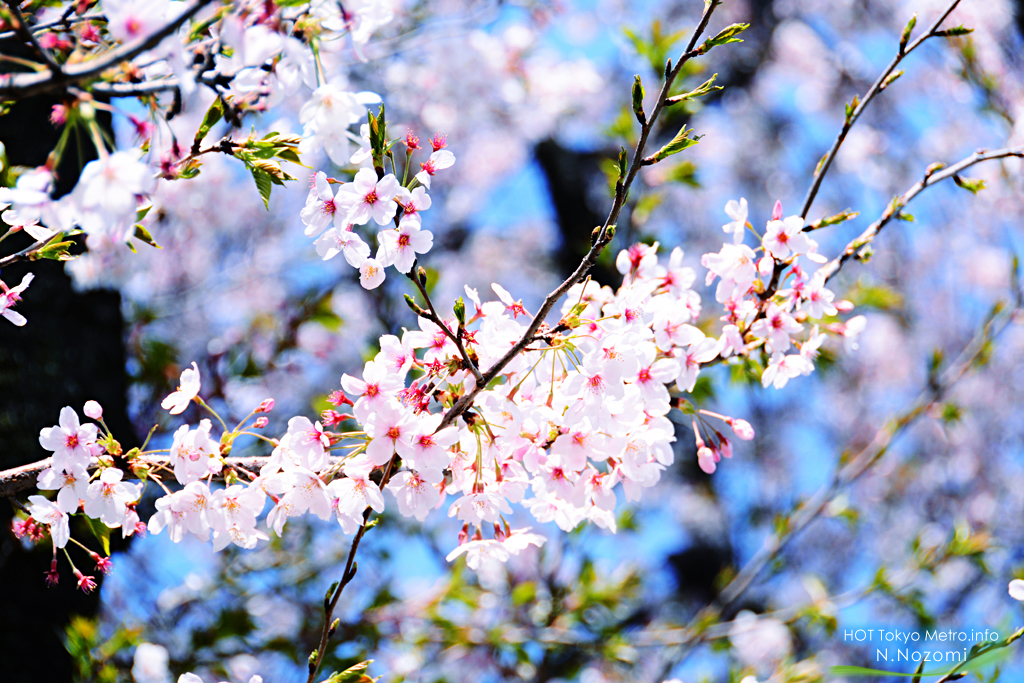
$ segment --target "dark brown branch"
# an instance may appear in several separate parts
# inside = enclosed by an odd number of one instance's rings
[[[213,0],[196,0],[193,4],[187,7],[178,17],[150,35],[125,44],[95,59],[67,67],[60,72],[7,74],[0,76],[0,99],[17,100],[41,93],[62,89],[69,85],[98,76],[108,69],[117,65],[157,46],[205,6]]]
[[[60,74],[62,70],[60,65],[55,61],[50,53],[40,44],[33,31],[29,29],[20,10],[18,0],[4,0],[17,24],[15,31],[22,39],[29,43],[40,56],[47,67],[52,73],[56,75]]]
[[[425,283],[421,282],[418,273],[418,261],[415,261],[407,276],[415,285],[427,304],[427,309],[422,311],[430,321],[437,325],[456,346],[462,358],[464,364],[470,371],[474,377],[479,387],[482,383],[486,385],[484,377],[477,366],[470,358],[461,337],[462,327],[458,327],[457,334],[451,331],[437,313],[426,289]]]
[[[0,472],[0,497],[10,497],[24,491],[36,488],[36,483],[40,473],[52,465],[52,457],[46,459],[6,470]],[[224,469],[213,477],[213,481],[223,481],[229,470],[242,471],[252,474],[259,472],[260,468],[269,461],[270,456],[254,456],[250,457],[228,457],[224,459]],[[154,469],[164,468],[170,470],[173,466],[169,457],[151,456],[140,456],[139,461]],[[127,469],[124,474],[127,479],[138,478],[134,473]],[[338,464],[344,460],[339,457],[331,457],[331,466]],[[95,466],[89,469],[94,472]]]
[[[46,23],[33,25],[28,29],[33,33],[39,33],[52,28],[60,26],[65,30],[74,24],[87,22],[93,20],[106,21],[106,16],[102,13],[93,14],[72,18],[65,12],[66,16],[60,19]],[[0,40],[7,40],[18,36],[18,31],[7,31],[0,33]],[[76,5],[71,5],[68,9],[73,11]]]

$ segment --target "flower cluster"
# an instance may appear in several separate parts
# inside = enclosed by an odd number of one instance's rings
[[[316,2],[278,7],[272,3],[227,5],[212,16],[192,18],[197,8],[162,0],[104,0],[93,14],[85,16],[86,4],[64,8],[59,4],[35,10],[35,22],[47,29],[38,36],[46,57],[57,62],[102,61],[112,49],[124,50],[156,34],[163,37],[135,60],[121,60],[122,69],[107,69],[104,76],[120,82],[97,82],[94,86],[124,88],[119,94],[144,97],[143,117],[84,90],[74,90],[52,109],[51,121],[63,135],[43,166],[25,171],[2,169],[6,187],[0,187],[0,216],[11,234],[22,230],[37,241],[33,248],[12,256],[14,260],[45,258],[72,260],[66,239],[84,231],[91,257],[134,239],[156,246],[152,237],[140,223],[153,203],[158,179],[192,178],[198,174],[202,154],[222,152],[238,158],[250,169],[265,200],[270,190],[260,184],[293,180],[273,158],[300,164],[296,151],[310,152],[322,148],[338,165],[349,163],[351,147],[361,141],[349,128],[365,116],[367,105],[381,102],[374,92],[349,92],[344,75],[348,45],[358,54],[373,33],[395,19],[390,2],[332,3]],[[262,112],[304,89],[308,91],[297,117],[303,126],[302,136],[280,136],[271,141],[226,141],[201,150],[201,142],[222,117],[238,128],[246,111]],[[98,157],[84,166],[73,192],[55,200],[55,174],[72,136],[91,142]],[[181,142],[168,122],[184,108],[203,111],[210,103],[214,102],[191,148]],[[127,118],[137,135],[136,148],[118,151],[98,118],[101,113]],[[21,291],[3,286],[0,314],[20,326],[26,321],[11,308]],[[444,163],[432,158],[419,181],[429,188],[429,174]],[[158,99],[152,94],[173,91],[177,95]],[[380,207],[392,202],[383,191]],[[8,85],[17,92],[17,79]],[[78,16],[69,22],[73,10]]]
[[[781,203],[777,202],[763,235],[759,235],[761,256],[743,242],[743,237],[750,225],[747,220],[748,208],[746,200],[727,203],[726,212],[733,221],[723,226],[724,232],[733,234],[733,243],[726,243],[718,253],[707,253],[702,258],[702,264],[708,269],[707,284],[711,285],[717,278],[716,299],[725,309],[721,356],[747,356],[756,351],[763,352],[768,362],[761,375],[763,386],[784,387],[790,379],[811,373],[820,348],[826,337],[819,324],[814,324],[804,340],[793,339],[805,332],[807,322],[834,318],[841,312],[849,312],[853,307],[849,301],[835,301],[835,294],[825,287],[824,273],[807,274],[799,257],[815,263],[824,263],[826,259],[817,252],[818,244],[808,236],[804,220],[799,216],[784,217]],[[867,322],[862,315],[843,322],[826,322],[823,328],[842,337],[849,351],[857,348],[857,337]],[[797,353],[789,353],[795,346]]]
[[[498,300],[483,301],[476,290],[465,288],[470,307],[458,301],[452,320],[422,312],[417,329],[381,337],[377,356],[365,364],[361,376],[344,375],[330,402],[351,412],[325,411],[320,422],[294,416],[258,473],[231,467],[226,458],[236,438],[263,428],[274,401],[265,400],[234,429],[216,436],[210,418],[177,429],[167,458],[157,463],[147,452],[127,454],[129,471],[164,488],[148,528],[179,542],[188,533],[222,548],[231,543],[250,549],[267,537],[257,522],[270,501],[265,525],[280,536],[289,518],[308,513],[337,521],[345,533],[354,533],[365,523],[367,510],[383,511],[389,491],[401,514],[421,520],[447,504],[447,514],[463,523],[458,546],[448,558],[466,554],[472,568],[486,558],[504,560],[545,538],[509,524],[513,504],[520,504],[537,519],[570,530],[585,520],[614,531],[617,486],[628,500],[637,500],[674,460],[672,410],[689,416],[695,434],[698,464],[709,474],[733,449],[724,427],[744,441],[755,436],[748,422],[700,409],[687,400],[705,366],[762,351],[771,355],[763,383],[783,386],[783,365],[809,372],[824,336],[816,326],[797,354],[784,354],[808,317],[835,315],[832,293],[803,273],[794,258],[782,263],[768,253],[769,265],[787,264],[786,289],[759,303],[760,283],[752,249],[727,243],[721,253],[704,256],[727,312],[722,333],[710,337],[696,325],[703,302],[692,286],[697,276],[678,247],[662,262],[656,245],[638,244],[620,253],[615,261],[624,281],[617,291],[586,281],[568,290],[557,326],[543,327],[485,388],[476,386],[480,370],[490,368],[526,335],[532,318],[522,302],[498,285],[491,285]],[[32,518],[48,526],[58,547],[67,542],[67,517],[79,510],[129,535],[139,520],[133,511],[142,487],[125,483],[111,456],[121,452],[110,434],[97,441],[96,425],[80,425],[75,411],[66,408],[59,426],[43,431],[40,442],[54,453],[53,467],[40,476],[40,487],[59,490],[56,504],[34,496]],[[358,176],[327,201],[315,187],[303,216],[311,224],[317,202],[330,202],[351,221],[365,221],[380,211],[382,225],[396,213],[398,191],[380,189],[398,183],[389,175],[380,180]],[[183,414],[193,403],[213,412],[200,397],[201,379],[197,363],[181,375],[181,384],[161,404],[172,414]],[[401,227],[378,236],[380,253],[401,242]],[[472,391],[472,406],[456,414],[451,408]],[[181,487],[172,493],[163,482],[170,474]],[[100,420],[102,413],[94,403],[85,411]],[[416,210],[398,223],[408,228]],[[227,480],[224,488],[212,485],[213,477]],[[370,192],[379,192],[376,202],[363,201]]]
[[[360,271],[360,284],[367,289],[377,288],[384,280],[386,267],[393,266],[401,273],[409,273],[418,255],[429,251],[433,243],[432,232],[422,229],[420,212],[430,208],[432,200],[425,190],[430,189],[430,179],[437,171],[453,166],[456,157],[446,147],[445,137],[438,135],[432,140],[433,152],[417,173],[403,185],[394,174],[380,175],[371,168],[361,168],[350,183],[344,183],[328,178],[324,172],[317,172],[311,179],[311,189],[300,215],[307,236],[316,237],[315,245],[317,252],[325,261],[341,253],[349,264]],[[352,228],[367,224],[371,221],[379,226],[395,225],[376,233],[377,251],[372,257],[370,246]],[[408,150],[406,177],[414,149],[419,149],[419,139],[409,133],[405,141]],[[370,150],[367,146],[352,156],[353,163],[370,159]],[[336,194],[331,187],[332,183],[340,185]]]

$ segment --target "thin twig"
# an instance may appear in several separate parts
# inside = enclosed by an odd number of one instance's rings
[[[414,261],[413,265],[407,275],[414,283],[427,304],[427,309],[421,311],[427,314],[427,318],[443,331],[448,338],[455,344],[463,360],[464,365],[468,368],[474,377],[478,387],[482,384],[486,385],[485,379],[476,364],[471,360],[465,347],[461,336],[462,328],[458,329],[459,334],[452,332],[437,313],[435,308],[429,297],[425,284],[421,282],[417,272],[417,262]]]
[[[905,47],[901,45],[899,50],[887,67],[879,76],[850,115],[846,119],[843,126],[816,172],[813,182],[807,193],[800,215],[806,219],[824,178],[848,133],[872,100],[887,87],[886,81],[903,59],[928,39],[934,37],[942,23],[957,6],[961,0],[954,0],[924,34]]]
[[[362,537],[369,528],[368,524],[371,514],[371,508],[367,507],[363,514],[363,522],[352,541],[343,575],[332,595],[327,598],[324,605],[325,617],[318,647],[315,652],[315,659],[310,659],[309,672],[307,683],[312,683],[322,663],[329,638],[332,632],[331,626],[333,614],[343,590],[356,575],[357,566],[354,560]],[[382,492],[390,479],[397,456],[393,456],[387,465],[378,487]]]
[[[833,502],[843,489],[850,485],[881,459],[894,439],[920,418],[928,413],[930,407],[942,398],[948,390],[970,371],[986,351],[988,344],[1002,333],[1011,323],[1024,304],[1021,291],[1015,279],[1014,306],[997,307],[957,358],[938,378],[929,381],[927,387],[907,409],[891,420],[877,432],[873,440],[834,475],[833,479],[787,517],[785,526],[767,537],[762,546],[720,593],[716,601],[701,610],[684,630],[699,632],[705,620],[717,618],[727,606],[735,602],[790,541],[820,515]],[[682,649],[671,653],[666,669],[685,658],[700,639],[695,637],[683,643]]]
[[[4,0],[9,8],[12,15],[18,24],[15,30],[18,35],[32,46],[35,51],[40,55],[49,70],[55,75],[59,75],[62,71],[61,66],[56,62],[51,54],[40,44],[33,31],[29,29],[21,12],[19,6],[19,0]]]
[[[899,216],[900,210],[925,189],[943,180],[957,176],[961,172],[974,165],[983,161],[1011,157],[1024,157],[1024,146],[990,151],[980,150],[951,166],[935,172],[928,173],[901,196],[894,199],[883,215],[873,223],[859,236],[848,244],[840,255],[819,269],[817,273],[823,273],[826,282],[834,276],[851,257],[873,241],[880,231],[893,219]]]

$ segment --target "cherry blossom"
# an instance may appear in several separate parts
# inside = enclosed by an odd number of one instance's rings
[[[98,431],[96,425],[91,423],[81,424],[77,414],[72,407],[67,406],[60,411],[59,425],[40,430],[39,442],[42,447],[53,452],[53,469],[69,473],[73,472],[76,465],[87,466],[92,453],[91,446],[95,444]]]
[[[433,234],[429,231],[420,229],[419,221],[404,215],[397,229],[381,231],[378,235],[379,247],[376,259],[385,266],[392,265],[401,273],[407,273],[411,270],[417,254],[423,254],[429,251],[433,243]]]
[[[67,544],[70,538],[69,515],[52,502],[40,495],[31,495],[29,499],[29,513],[33,519],[48,526],[55,547],[62,548]]]
[[[451,167],[455,162],[455,157],[453,153],[448,150],[442,150],[440,149],[433,152],[427,161],[421,163],[422,170],[415,175],[415,178],[420,184],[429,189],[431,185],[431,178],[439,171]]]
[[[16,326],[24,326],[27,321],[25,317],[11,308],[21,299],[21,295],[28,287],[34,278],[34,274],[28,273],[23,278],[19,285],[9,288],[0,280],[0,287],[3,290],[0,294],[0,314]]]
[[[725,212],[732,221],[722,226],[724,232],[733,234],[733,244],[738,244],[743,241],[743,237],[746,230],[748,215],[748,204],[746,198],[741,198],[738,203],[736,200],[729,200],[725,207]]]
[[[186,369],[181,373],[180,382],[177,390],[168,395],[161,403],[161,407],[167,410],[173,415],[181,414],[193,399],[197,398],[200,388],[200,373],[197,364],[193,361],[191,369]]]
[[[136,484],[130,484],[122,482],[124,474],[120,469],[110,467],[104,469],[99,479],[89,484],[85,498],[84,511],[87,516],[99,519],[105,524],[113,528],[120,527],[123,522],[127,504],[138,500],[141,494],[141,487]]]
[[[372,220],[379,225],[384,225],[391,221],[399,207],[395,199],[401,186],[393,174],[388,174],[379,180],[372,169],[363,168],[357,172],[352,182],[341,186],[338,193],[339,200],[349,207],[346,221],[356,225],[362,225]]]

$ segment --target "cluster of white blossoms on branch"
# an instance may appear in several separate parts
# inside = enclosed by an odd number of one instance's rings
[[[707,365],[765,360],[762,383],[782,387],[789,378],[809,373],[828,330],[852,342],[860,323],[826,322],[851,307],[802,270],[797,256],[813,257],[815,244],[776,215],[766,230],[761,261],[751,248],[735,243],[703,258],[724,309],[722,331],[711,337],[697,324],[703,302],[692,286],[697,276],[678,247],[663,261],[656,245],[633,245],[615,260],[624,282],[617,290],[587,280],[567,290],[556,325],[541,325],[523,349],[490,379],[483,375],[526,336],[533,318],[522,302],[498,285],[491,285],[497,299],[485,301],[467,286],[468,306],[460,297],[449,320],[420,308],[419,328],[379,338],[379,352],[356,377],[346,374],[329,400],[338,410],[325,410],[318,422],[296,415],[278,440],[261,435],[274,401],[267,398],[232,430],[202,399],[199,365],[183,371],[180,386],[161,404],[172,414],[182,414],[193,402],[215,417],[178,427],[169,451],[121,450],[93,401],[85,413],[101,423],[81,425],[71,407],[62,411],[60,425],[42,431],[39,442],[54,453],[51,467],[39,477],[40,488],[58,489],[57,502],[32,496],[31,520],[49,527],[56,548],[68,543],[67,517],[80,512],[128,535],[142,529],[136,510],[144,487],[121,481],[128,472],[161,492],[148,528],[177,542],[190,534],[221,549],[231,543],[250,549],[268,537],[261,526],[280,535],[290,518],[310,513],[354,534],[393,497],[400,514],[422,520],[437,509],[462,522],[459,543],[448,559],[464,554],[475,569],[484,558],[504,560],[546,539],[527,528],[512,528],[508,519],[517,503],[541,523],[553,521],[567,531],[587,520],[614,532],[617,487],[633,502],[674,462],[674,409],[693,425],[699,467],[710,474],[732,451],[731,437],[748,440],[755,434],[748,422],[699,408],[687,399]],[[324,213],[316,202],[331,202],[346,225],[381,214],[380,225],[399,217],[398,227],[378,236],[379,254],[388,250],[410,218],[397,212],[413,201],[389,188],[396,180],[359,177],[328,200],[315,187],[303,213],[307,225]],[[274,445],[258,472],[226,461],[237,437],[253,435]],[[381,261],[403,268],[397,253]],[[453,409],[468,394],[474,394],[467,408]],[[807,323],[820,319],[801,342]],[[374,191],[382,192],[373,203],[364,199]]]
[[[409,132],[403,141],[406,148],[406,182],[402,184],[393,173],[381,174],[370,168],[361,168],[350,183],[340,182],[319,171],[311,179],[311,188],[301,215],[307,237],[317,237],[315,244],[317,253],[326,261],[341,253],[350,265],[359,270],[361,285],[367,289],[377,288],[384,280],[386,267],[393,266],[401,273],[409,273],[418,255],[427,253],[433,245],[433,233],[423,229],[420,213],[431,207],[431,198],[426,192],[436,172],[452,166],[455,161],[454,155],[446,149],[446,138],[438,133],[431,141],[433,152],[426,161],[420,163],[421,170],[409,179],[408,170],[415,150],[420,150],[419,139]],[[372,222],[379,226],[389,226],[376,234],[377,251],[372,257],[370,245],[352,228]],[[371,160],[371,151],[368,143],[351,157],[352,164]],[[331,184],[340,185],[336,194],[332,189]]]
[[[156,247],[156,241],[140,222],[159,197],[157,181],[195,178],[205,154],[222,153],[238,158],[252,174],[264,202],[269,199],[270,185],[294,179],[281,168],[281,162],[301,163],[298,153],[323,149],[337,165],[345,165],[362,139],[350,129],[366,115],[366,106],[381,101],[376,93],[348,91],[345,65],[351,47],[358,56],[373,32],[394,20],[393,3],[383,1],[286,3],[241,2],[225,5],[147,0],[102,0],[98,3],[56,4],[33,11],[44,55],[56,64],[101,63],[112,51],[125,50],[156,34],[155,46],[111,63],[102,80],[74,90],[51,111],[51,121],[61,132],[61,138],[43,166],[26,170],[0,167],[6,187],[0,187],[0,214],[9,234],[23,231],[35,240],[35,246],[10,258],[70,260],[69,239],[84,231],[89,251],[94,254],[138,240]],[[271,136],[238,140],[228,137],[205,148],[201,143],[222,118],[239,127],[244,113],[266,111],[306,88],[306,96],[295,114],[303,129],[302,136]],[[73,136],[90,143],[98,157],[85,165],[72,192],[55,199],[58,168]],[[180,140],[169,121],[182,110],[208,105],[210,92],[216,96],[194,140]],[[99,117],[102,113],[127,119],[137,136],[133,149],[117,150]],[[13,289],[0,281],[0,314],[18,326],[26,320],[12,309],[28,281]],[[93,96],[91,89],[114,97],[139,96],[144,113]],[[3,85],[14,89],[8,99],[17,99],[17,79],[6,79]],[[422,176],[444,166],[432,157]],[[382,186],[381,208],[395,198],[387,194]]]

